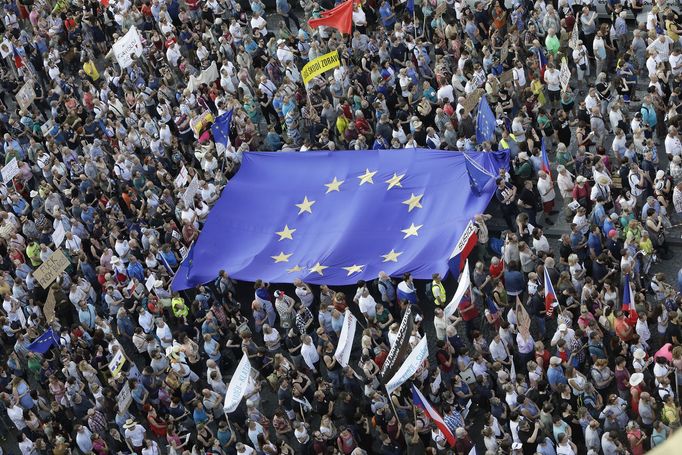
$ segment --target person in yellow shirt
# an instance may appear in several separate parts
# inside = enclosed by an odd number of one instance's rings
[[[41,265],[42,261],[40,257],[40,245],[36,242],[31,242],[26,248],[26,255],[29,259],[33,267],[37,267]]]
[[[87,58],[89,59],[83,63],[83,70],[85,73],[93,82],[99,80],[100,76],[95,63],[91,58]]]

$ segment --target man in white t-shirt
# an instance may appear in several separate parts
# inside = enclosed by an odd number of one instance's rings
[[[670,51],[674,43],[672,39],[666,35],[660,34],[658,38],[651,43],[647,48],[648,51],[654,50],[656,53],[656,59],[657,63],[663,63],[668,62],[670,55]]]
[[[676,76],[682,73],[682,53],[679,48],[675,47],[672,52],[669,58],[669,63],[671,67],[672,73],[675,77]]]
[[[123,426],[124,430],[124,436],[127,444],[131,451],[138,453],[141,452],[146,434],[146,431],[144,427],[136,422],[132,419],[128,419]]]
[[[545,72],[545,82],[547,85],[547,94],[551,103],[555,105],[559,103],[559,96],[561,92],[561,85],[560,76],[561,74],[558,69],[556,69],[552,63],[548,63]]]
[[[682,144],[679,138],[677,128],[671,125],[668,129],[668,133],[665,139],[665,151],[667,156],[670,161],[673,157],[682,155]]]
[[[253,16],[250,22],[252,29],[256,29],[257,28],[260,32],[261,36],[266,36],[268,33],[267,27],[267,22],[257,11],[253,13]]]
[[[525,88],[527,82],[525,74],[525,70],[521,61],[517,59],[516,65],[513,69],[513,75],[514,85],[516,89],[521,90]]]

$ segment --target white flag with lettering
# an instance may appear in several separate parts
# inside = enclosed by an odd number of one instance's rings
[[[426,336],[424,336],[412,351],[393,377],[386,383],[385,387],[389,395],[396,389],[413,376],[426,358],[428,357],[428,348]]]
[[[350,310],[346,309],[344,317],[344,321],[340,335],[338,345],[334,355],[334,357],[342,367],[347,367],[352,349],[354,337],[356,329],[356,324],[357,320]]]
[[[251,366],[249,362],[248,356],[244,354],[231,379],[227,389],[223,409],[226,414],[235,411],[244,396],[247,384],[250,379]]]

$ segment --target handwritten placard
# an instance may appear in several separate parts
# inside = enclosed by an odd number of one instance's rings
[[[43,289],[47,289],[50,285],[70,264],[69,260],[64,254],[61,249],[58,249],[34,272],[34,276]]]

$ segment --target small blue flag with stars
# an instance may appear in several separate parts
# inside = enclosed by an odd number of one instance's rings
[[[348,285],[360,279],[373,280],[381,270],[394,277],[410,271],[415,279],[431,279],[433,273],[447,274],[450,255],[472,217],[485,210],[495,190],[495,184],[484,185],[477,196],[466,183],[468,173],[463,152],[416,149],[388,150],[284,152],[246,152],[239,170],[226,186],[220,198],[211,211],[200,235],[176,273],[172,285],[173,290],[182,290],[213,281],[223,269],[233,278],[246,281],[261,279],[271,283],[289,283],[298,278],[312,284]],[[468,159],[490,174],[497,175],[500,167],[508,167],[509,152],[468,152]]]
[[[230,132],[233,110],[231,110],[225,113],[224,113],[217,117],[211,127],[211,132],[213,136],[214,141],[216,145],[220,145],[224,148],[229,147],[230,143]]]
[[[494,137],[496,125],[496,118],[489,104],[485,95],[483,95],[479,103],[479,106],[476,125],[476,140],[478,144],[480,144],[486,141],[491,141]]]
[[[29,351],[37,353],[44,354],[54,345],[58,345],[58,342],[55,336],[52,328],[50,328],[37,338],[30,344],[26,347]]]

